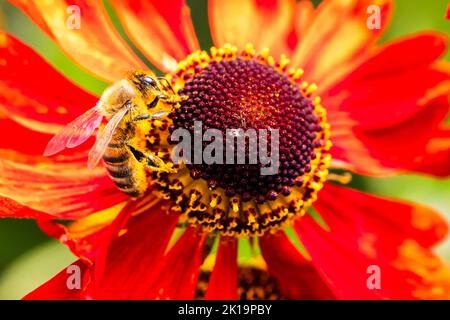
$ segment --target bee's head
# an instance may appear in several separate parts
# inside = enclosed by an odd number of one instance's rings
[[[131,74],[130,79],[142,92],[145,92],[151,90],[159,89],[158,84],[156,79],[150,72],[144,71],[136,71]]]

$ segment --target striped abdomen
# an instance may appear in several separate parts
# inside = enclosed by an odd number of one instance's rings
[[[121,191],[130,196],[134,197],[138,197],[146,190],[147,184],[145,172],[142,164],[135,158],[130,150],[126,145],[126,139],[123,138],[123,131],[118,128],[105,151],[103,158],[105,166],[112,180]]]

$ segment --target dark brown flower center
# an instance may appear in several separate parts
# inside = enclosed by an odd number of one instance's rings
[[[233,164],[188,164],[193,179],[205,179],[211,189],[219,187],[224,189],[229,197],[240,195],[243,201],[248,201],[254,198],[261,204],[266,200],[275,200],[278,194],[289,195],[294,185],[302,185],[303,181],[299,177],[311,170],[310,161],[316,157],[314,150],[322,141],[313,141],[322,129],[318,123],[318,118],[313,114],[314,106],[310,100],[303,96],[297,85],[293,84],[286,75],[280,73],[272,66],[255,61],[238,58],[230,61],[213,61],[199,73],[187,80],[185,86],[179,93],[188,97],[170,116],[173,122],[172,130],[179,128],[189,129],[194,137],[194,122],[201,122],[203,132],[209,129],[219,129],[225,138],[235,132],[229,129],[242,129],[240,134],[247,133],[242,140],[235,138]],[[277,163],[269,163],[278,168],[277,174],[261,175],[261,167],[269,164],[260,162],[263,151],[259,146],[267,148],[267,152]],[[275,137],[270,133],[278,129],[278,153],[271,149]],[[257,140],[263,142],[263,137],[258,136],[261,128],[267,131],[267,143],[257,144]],[[224,139],[221,159],[228,159],[225,153],[226,145]],[[240,152],[245,153],[241,156],[245,163],[236,163]],[[256,139],[251,140],[251,133],[256,133]],[[245,141],[244,146],[238,146],[239,141]],[[203,148],[207,148],[208,142],[203,142]],[[251,158],[256,159],[256,163],[251,163]]]
[[[252,267],[240,267],[238,270],[238,298],[241,300],[284,300],[285,298],[281,292],[278,281],[266,271]],[[195,299],[203,299],[205,295],[211,273],[208,271],[201,271],[198,280]]]
[[[197,51],[185,58],[167,78],[182,99],[166,119],[153,121],[146,137],[149,150],[165,161],[170,161],[180,145],[180,140],[173,137],[180,130],[194,140],[181,148],[183,161],[175,161],[174,172],[154,172],[150,178],[156,192],[171,203],[171,210],[180,212],[188,223],[206,232],[217,232],[225,236],[236,237],[258,235],[282,228],[304,214],[315,200],[326,179],[331,158],[328,151],[331,146],[329,128],[320,98],[313,95],[316,86],[302,80],[303,70],[289,67],[289,60],[283,56],[277,61],[265,50],[258,54],[250,44],[240,51],[229,44],[221,48],[212,48],[210,52]],[[212,129],[222,140],[211,149],[211,144],[218,141],[216,135],[205,137]],[[214,161],[205,161],[205,156],[214,155]],[[196,153],[200,153],[200,162],[195,157]]]

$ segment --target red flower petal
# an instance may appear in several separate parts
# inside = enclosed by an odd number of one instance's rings
[[[116,11],[118,16],[130,37],[137,46],[155,66],[164,71],[173,71],[178,61],[183,59],[189,54],[194,51],[199,50],[199,45],[191,19],[190,15],[190,11],[184,0],[154,1],[148,1],[140,0],[134,1],[114,0],[112,3]]]
[[[448,274],[447,268],[427,248],[445,235],[447,228],[443,220],[430,209],[395,202],[375,197],[356,191],[328,184],[319,197],[316,207],[330,229],[321,228],[309,215],[296,222],[295,229],[311,256],[314,264],[320,272],[329,282],[338,298],[349,299],[367,299],[382,298],[405,299],[429,297],[434,298],[448,297],[450,293],[449,283],[437,277],[438,274]],[[367,270],[371,266],[379,267],[381,271],[381,288],[369,289],[368,280],[372,272]]]
[[[343,166],[362,174],[377,175],[391,174],[400,171],[419,171],[439,175],[448,175],[450,171],[445,162],[449,156],[448,139],[438,138],[445,135],[441,127],[449,108],[447,96],[450,91],[450,68],[446,63],[435,63],[446,49],[446,38],[437,34],[421,34],[392,43],[380,49],[350,75],[323,95],[323,101],[329,111],[329,121],[332,127],[332,139],[334,146],[331,151],[334,159],[343,161]],[[404,56],[404,52],[414,52],[418,54]]]
[[[412,165],[411,169],[415,171],[426,173],[438,176],[448,176],[450,173],[449,165],[450,161],[450,129],[442,129],[437,132],[426,144],[426,149],[427,155]]]
[[[315,16],[315,11],[314,6],[311,1],[307,0],[303,0],[297,3],[295,20],[294,22],[295,26],[296,40],[294,44],[293,42],[292,48],[296,47],[298,43],[300,43],[305,36]]]
[[[424,247],[429,247],[440,241],[447,235],[448,227],[446,220],[439,213],[432,209],[423,205],[404,201],[394,200],[379,197],[361,192],[353,189],[338,186],[327,183],[325,188],[321,192],[315,207],[326,221],[332,223],[341,223],[353,226],[358,226],[356,230],[366,233],[385,235],[384,237],[377,240],[381,242],[386,241],[387,245],[400,242],[407,238],[412,238]]]
[[[167,254],[164,258],[159,267],[159,271],[155,277],[156,281],[152,287],[152,291],[149,298],[166,299],[181,300],[194,299],[198,276],[202,262],[202,258],[205,238],[205,235],[199,234],[195,228],[188,227],[184,233],[171,250]]]
[[[101,271],[95,270],[93,298],[98,299],[148,299],[154,297],[148,292],[153,290],[160,264],[169,241],[179,217],[178,213],[167,213],[160,205],[133,218],[125,225],[117,221],[111,226],[112,230],[126,232],[116,239],[107,237],[102,240],[105,244],[96,258],[95,267]],[[134,213],[130,207],[127,211],[129,215]],[[170,268],[170,272],[178,272],[177,269]],[[112,241],[110,244],[104,242]]]
[[[449,109],[449,102],[447,96],[441,96],[431,101],[418,113],[406,121],[390,128],[370,131],[363,131],[356,129],[334,131],[332,138],[334,146],[331,150],[333,158],[344,161],[342,166],[359,173],[371,175],[387,175],[401,171],[418,171],[440,176],[448,176],[450,172],[448,161],[450,155],[448,129],[441,129]]]
[[[112,206],[125,200],[126,196],[119,191],[105,174],[104,169],[98,169],[91,171],[86,168],[85,162],[59,163],[42,160],[30,163],[30,159],[18,154],[11,154],[10,158],[3,154],[0,160],[0,194],[13,200],[22,206],[48,213],[55,217],[66,219],[75,219]],[[14,216],[19,217],[24,214],[19,210]]]
[[[19,203],[11,199],[6,197],[0,196],[0,218],[27,218],[36,219],[40,218],[47,219],[51,219],[52,216],[40,211],[34,210]]]
[[[272,54],[277,57],[282,53],[289,54],[288,43],[289,36],[294,32],[295,1],[287,0],[232,0],[228,1],[216,0],[209,0],[208,14],[212,37],[216,46],[220,47],[227,43],[243,48],[248,43],[252,43],[257,51],[261,51],[265,47],[270,48]],[[261,30],[270,30],[270,32],[261,32]]]
[[[370,0],[336,0],[322,2],[318,9],[313,20],[310,24],[308,31],[302,38],[292,57],[292,61],[293,65],[305,69],[305,78],[312,82],[320,83],[332,73],[348,64],[352,64],[377,40],[390,18],[390,13],[392,5],[392,0],[382,0],[377,2],[381,14],[380,19],[381,24],[379,29],[369,29],[367,25],[370,15],[367,13],[368,7],[374,3]]]
[[[77,298],[82,299],[144,299],[153,297],[156,293],[149,294],[157,280],[158,270],[168,243],[179,217],[178,213],[166,213],[164,205],[151,195],[129,203],[118,213],[111,210],[95,214],[75,222],[67,227],[55,222],[47,220],[38,220],[39,226],[49,235],[60,240],[64,244],[68,246],[72,252],[89,265],[89,281],[84,284],[83,295]]]
[[[82,289],[85,287],[89,277],[88,268],[86,264],[80,260],[78,260],[60,272],[51,279],[33,291],[28,294],[21,299],[28,300],[78,300],[86,298]],[[73,274],[68,268],[71,266],[78,266],[80,273],[82,277],[81,289],[69,289],[68,284],[69,277]]]
[[[450,19],[450,2],[447,6],[447,9],[445,17],[446,19]]]
[[[75,255],[90,265],[92,265],[106,241],[109,241],[108,225],[120,223],[120,221],[113,219],[109,221],[102,221],[96,225],[83,221],[86,219],[92,220],[92,215],[78,221],[78,229],[80,224],[84,225],[82,230],[73,230],[73,224],[67,227],[53,220],[45,219],[38,219],[37,222],[39,227],[49,236],[59,240],[63,244],[67,246],[72,252]],[[100,212],[93,215],[106,213],[104,212]]]
[[[0,33],[0,112],[3,116],[8,117],[33,130],[46,133],[55,133],[60,130],[61,126],[69,122],[95,104],[98,98],[82,90],[66,79],[31,49],[9,34]],[[45,75],[45,81],[40,81],[30,74]]]
[[[81,0],[71,1],[67,0],[61,1],[43,1],[35,2],[32,6],[28,6],[28,1],[22,0],[9,0],[15,5],[22,10],[45,31],[51,35],[68,55],[77,63],[88,71],[101,78],[110,81],[115,81],[122,78],[127,71],[146,67],[132,51],[114,28],[103,5],[102,1],[93,1]],[[79,10],[80,28],[70,28],[70,22],[76,13],[68,11],[70,6],[78,6]]]
[[[279,232],[274,235],[267,235],[259,239],[259,243],[261,248],[262,254],[267,264],[269,272],[278,279],[283,294],[290,299],[332,299],[335,297],[320,276],[312,264],[302,257],[298,251],[283,232]]]
[[[161,208],[158,208],[154,215],[142,214],[156,204],[154,196],[141,197],[138,201],[129,202],[120,212],[113,208],[91,215],[66,226],[46,218],[38,219],[38,226],[48,235],[57,239],[65,245],[88,266],[83,273],[90,281],[84,281],[80,293],[72,299],[113,299],[126,298],[130,291],[127,285],[127,281],[131,281],[132,277],[125,278],[125,284],[116,279],[122,279],[122,275],[114,274],[119,271],[114,267],[122,268],[121,262],[125,262],[125,267],[129,267],[129,260],[122,260],[122,255],[130,253],[130,259],[138,258],[130,248],[134,248],[135,244],[129,244],[130,236],[141,239],[143,233],[149,231],[156,227],[159,232],[153,233],[157,238],[150,238],[154,250],[148,251],[148,247],[137,246],[137,250],[145,250],[145,254],[140,252],[142,256],[149,254],[149,259],[158,258],[164,251],[166,244],[161,244],[161,241],[168,241],[173,230],[173,226],[166,230],[159,224],[157,218],[163,218],[171,222],[174,227],[178,215],[172,215],[175,221],[160,212]],[[38,290],[41,299],[49,299],[53,296],[46,296],[47,292]],[[51,291],[51,286],[59,284],[49,280],[46,288]],[[132,273],[133,279],[140,278],[140,274]],[[159,231],[168,232],[166,237]],[[121,285],[125,286],[122,291],[118,289]],[[151,267],[144,272],[151,272]],[[120,262],[116,262],[114,258],[118,258]],[[118,247],[118,242],[124,246]],[[139,215],[133,219],[132,215]],[[110,255],[119,255],[111,258]],[[154,255],[156,249],[159,253]],[[130,274],[129,269],[125,274]],[[126,237],[122,235],[127,232]],[[62,295],[61,299],[66,298]]]
[[[10,2],[14,5],[19,8],[30,17],[32,21],[42,29],[46,34],[48,36],[53,39],[54,39],[52,32],[47,23],[41,14],[39,10],[39,6],[34,2],[33,1],[19,0],[7,0]]]
[[[205,295],[205,299],[210,300],[238,300],[238,290],[237,286],[238,282],[237,248],[237,239],[222,239],[219,245],[218,253],[216,259],[215,265],[210,277],[208,287]]]
[[[10,119],[0,119],[0,133],[4,135],[8,134],[8,139],[0,139],[0,157],[2,157],[2,153],[10,152],[6,150],[12,150],[26,154],[36,156],[41,156],[45,147],[53,135],[41,134],[29,129]],[[32,141],[34,143],[27,143]]]
[[[49,236],[57,239],[71,250],[73,254],[85,261],[90,265],[95,264],[95,281],[100,282],[104,272],[108,257],[108,253],[111,243],[120,235],[122,235],[124,228],[133,215],[138,215],[148,210],[152,207],[157,204],[158,200],[154,195],[141,197],[138,201],[131,201],[90,215],[79,220],[73,222],[66,226],[48,218],[42,218],[37,220],[38,226]]]
[[[438,34],[420,34],[389,44],[380,49],[340,82],[328,89],[321,96],[329,112],[331,125],[334,121],[339,129],[339,121],[344,114],[355,122],[355,126],[365,130],[382,128],[398,124],[423,109],[426,104],[430,99],[439,95],[447,95],[450,91],[450,85],[438,89],[438,85],[446,81],[450,84],[450,66],[446,70],[431,65],[446,51],[447,38]],[[415,52],[408,56],[407,52]]]

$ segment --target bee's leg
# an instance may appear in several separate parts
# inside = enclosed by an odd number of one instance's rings
[[[147,103],[147,108],[150,109],[155,108],[158,103],[161,98],[162,95],[158,93],[153,100],[153,101],[148,104]]]
[[[145,159],[145,154],[135,148],[126,143],[124,144],[137,161],[141,162],[144,157]]]
[[[126,145],[126,146],[130,151],[136,159],[138,161],[144,164],[150,171],[165,172],[171,173],[176,172],[178,171],[167,164],[160,158],[154,155],[140,151],[133,147],[127,144]]]
[[[163,85],[166,90],[168,89],[166,88],[170,89],[170,90],[174,95],[176,94],[170,82],[164,77],[159,77],[157,78],[162,85],[163,83],[166,85]]]
[[[161,100],[168,104],[175,104],[180,101],[180,97],[179,96],[174,94],[169,96],[165,94],[157,94],[153,100],[153,101],[146,105],[149,110],[157,106],[158,102]]]
[[[135,121],[138,121],[151,119],[158,118],[165,115],[166,114],[170,112],[168,111],[157,111],[157,112],[141,114],[132,119]],[[158,103],[161,99],[167,97],[165,96],[157,95],[151,103],[147,104],[147,108],[149,109],[153,109]]]
[[[165,116],[170,112],[168,111],[160,111],[150,114],[143,114],[136,116],[138,117],[133,118],[133,121],[139,121],[151,119],[157,119]]]
[[[173,168],[162,160],[162,159],[154,155],[148,153],[144,153],[147,162],[146,164],[148,168],[152,171],[162,172],[173,173],[177,172],[177,170]]]
[[[139,115],[137,117],[133,118],[133,121],[136,121],[147,120],[151,118],[151,115],[149,114],[143,114]]]
[[[159,95],[159,98],[169,104],[173,105],[181,101],[182,99],[175,91],[171,83],[164,77],[158,77],[158,79],[162,86],[163,84],[163,88],[166,92],[173,93],[168,96],[163,94]]]
[[[175,94],[176,95],[169,95],[171,96],[165,95],[159,95],[159,99],[164,101],[166,103],[170,105],[174,105],[182,100],[183,99],[179,96]]]

